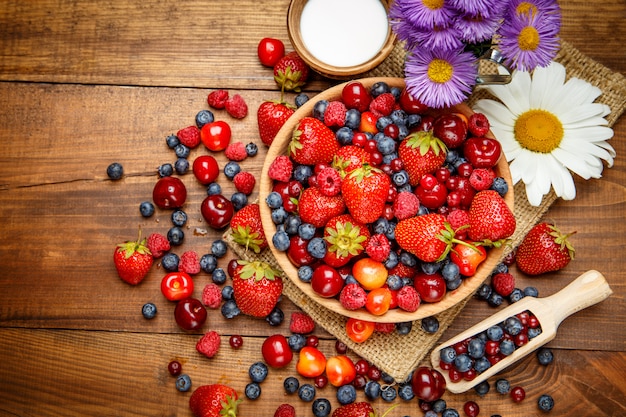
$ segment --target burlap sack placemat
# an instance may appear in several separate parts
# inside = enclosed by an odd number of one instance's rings
[[[420,321],[414,322],[410,333],[406,335],[376,333],[364,343],[358,344],[351,341],[345,333],[345,317],[318,304],[303,293],[296,285],[286,278],[283,292],[291,301],[314,319],[318,325],[343,342],[358,355],[375,365],[398,381],[405,381],[434,346],[471,297],[467,298],[452,308],[437,315],[440,326],[436,333],[430,334],[421,330]],[[605,118],[611,127],[626,109],[626,80],[623,75],[612,71],[581,53],[568,43],[562,41],[562,47],[555,60],[566,66],[568,78],[576,77],[587,81],[601,89],[603,94],[596,100],[609,106],[612,112]],[[515,187],[515,214],[517,222],[517,228],[512,238],[512,244],[503,256],[507,255],[514,247],[518,246],[524,236],[541,218],[557,198],[553,192],[545,196],[542,203],[539,207],[530,206],[526,198],[524,186],[520,181]],[[405,52],[401,45],[396,45],[392,54],[378,67],[366,76],[380,76],[403,77]],[[250,260],[263,260],[280,269],[269,248],[257,255],[236,244],[228,231],[223,235],[230,247],[240,258]],[[488,93],[483,90],[473,94],[469,101],[470,107],[477,99],[487,97]]]

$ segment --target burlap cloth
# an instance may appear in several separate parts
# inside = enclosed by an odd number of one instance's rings
[[[359,344],[352,342],[347,336],[345,330],[346,317],[327,309],[309,298],[295,285],[289,279],[285,279],[283,292],[290,300],[314,319],[318,325],[343,342],[358,355],[375,365],[398,381],[404,381],[431,350],[442,334],[461,311],[472,296],[467,298],[455,306],[437,315],[440,325],[439,330],[433,334],[426,333],[421,328],[419,320],[413,323],[412,331],[406,335],[376,333],[366,342]],[[611,112],[606,118],[610,127],[614,124],[626,108],[626,79],[622,74],[614,72],[586,56],[566,42],[562,42],[562,47],[556,60],[565,66],[568,78],[575,77],[583,79],[600,88],[604,93],[596,100],[610,106]],[[553,192],[545,196],[540,207],[531,207],[526,198],[524,186],[520,181],[515,187],[515,214],[518,228],[512,237],[512,244],[503,256],[519,244],[531,227],[537,223],[557,198]],[[401,45],[397,45],[389,56],[379,67],[365,75],[370,76],[404,77],[404,51]],[[233,251],[240,257],[247,260],[262,259],[280,270],[269,248],[258,255],[236,244],[228,231],[223,236]],[[488,93],[483,90],[473,94],[468,101],[470,106],[478,99],[487,97]]]

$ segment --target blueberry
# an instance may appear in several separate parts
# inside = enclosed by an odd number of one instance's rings
[[[413,399],[415,396],[411,384],[401,384],[399,387],[398,391],[398,395],[401,399],[405,401],[409,401]]]
[[[315,237],[309,241],[307,245],[307,250],[311,256],[317,259],[323,259],[327,252],[327,246],[326,242],[323,238],[319,237]]]
[[[290,376],[283,381],[283,386],[287,394],[292,394],[299,390],[299,381],[296,377]]]
[[[447,408],[447,404],[445,400],[443,399],[439,399],[435,401],[434,401],[431,407],[432,411],[436,412],[437,413],[441,413]]]
[[[457,354],[454,348],[450,346],[447,346],[440,350],[440,360],[443,362],[448,364],[453,363],[455,358],[456,358]]]
[[[175,155],[179,158],[188,158],[190,154],[190,148],[185,145],[181,143],[178,143],[174,148]]]
[[[520,320],[520,319],[515,316],[511,316],[504,321],[504,331],[509,334],[513,336],[515,336],[522,332],[524,328],[524,326]]]
[[[274,224],[281,224],[285,222],[287,218],[288,214],[286,210],[282,206],[272,210],[271,214],[271,218]]]
[[[399,262],[397,253],[392,251],[393,252],[390,252],[387,258],[384,262],[384,264],[387,269],[391,269],[396,266]]]
[[[538,350],[536,354],[538,360],[540,364],[545,366],[548,365],[553,362],[553,353],[551,349],[549,348],[543,347]]]
[[[221,291],[223,301],[224,300],[233,300],[233,296],[234,290],[232,286],[228,285],[227,285],[223,287]]]
[[[258,145],[253,142],[248,142],[245,147],[246,155],[249,157],[253,157],[257,155],[258,151]]]
[[[231,299],[232,300],[226,300],[226,302],[222,305],[221,310],[221,314],[227,319],[231,319],[239,315],[241,312],[235,301]]]
[[[427,333],[436,333],[439,329],[439,323],[438,319],[434,316],[430,316],[428,317],[424,317],[421,321],[421,328]]]
[[[206,254],[201,257],[200,262],[200,266],[203,271],[210,274],[214,271],[217,266],[217,258],[215,255],[211,254]]]
[[[167,238],[171,245],[174,246],[178,246],[182,244],[184,239],[184,231],[180,228],[181,227],[175,226],[171,228],[170,228],[167,233]]]
[[[284,314],[282,310],[277,306],[275,306],[265,319],[267,319],[266,320],[270,326],[278,326],[283,322],[284,318]]]
[[[358,283],[358,282],[352,274],[347,274],[344,279],[344,285],[347,285],[353,283]]]
[[[227,278],[227,275],[223,268],[215,268],[212,274],[212,282],[218,285],[221,285],[225,283]]]
[[[398,156],[397,152],[393,152],[393,153],[385,155],[383,155],[383,165],[390,165],[393,160],[398,158]]]
[[[507,379],[501,378],[497,380],[496,381],[495,386],[497,392],[504,395],[509,393],[511,388],[510,383]]]
[[[444,410],[441,415],[443,417],[460,417],[460,416],[457,410],[452,408],[448,408]]]
[[[473,367],[473,361],[468,354],[464,353],[461,353],[456,356],[454,360],[454,365],[459,372],[464,373],[462,372],[466,372],[469,370]]]
[[[315,417],[327,417],[330,413],[331,409],[331,405],[329,400],[324,398],[318,398],[313,401],[312,408],[313,413]]]
[[[538,398],[538,403],[537,401],[538,407],[539,409],[544,412],[548,412],[552,410],[554,406],[554,401],[553,399],[550,395],[544,394]]]
[[[384,234],[387,230],[389,226],[389,222],[386,218],[382,217],[381,217],[374,222],[372,228],[373,226],[373,233],[376,234]]]
[[[298,234],[301,238],[305,240],[309,240],[313,238],[315,236],[316,230],[316,229],[312,224],[308,223],[301,223],[298,227]]]
[[[234,210],[237,211],[241,210],[244,207],[248,204],[248,198],[246,194],[242,192],[237,191],[232,194],[230,200],[233,205]]]
[[[489,382],[485,380],[474,387],[475,392],[481,397],[485,395],[490,391],[490,387]]]
[[[173,134],[166,137],[166,142],[167,146],[171,149],[174,149],[180,142],[179,138],[175,135]]]
[[[151,319],[155,317],[157,313],[157,308],[155,304],[150,302],[146,303],[142,306],[142,313],[143,317],[147,319]]]
[[[507,356],[511,354],[515,351],[515,345],[513,341],[509,339],[503,339],[500,343],[499,345],[500,351],[504,356]]]
[[[158,174],[161,177],[168,177],[172,175],[173,175],[174,169],[171,163],[164,163],[157,168]]]
[[[261,383],[267,378],[268,374],[268,368],[266,364],[259,361],[254,363],[250,366],[248,371],[250,378],[252,382]]]
[[[161,264],[164,269],[168,272],[173,272],[178,271],[179,259],[178,255],[174,254],[176,253],[166,253],[161,260]]]
[[[316,394],[316,390],[314,386],[311,384],[307,383],[302,385],[298,388],[298,395],[301,400],[307,402],[312,402]]]
[[[402,88],[396,87],[392,87],[390,88],[390,92],[394,97],[396,101],[398,101],[400,97],[402,92]]]
[[[276,209],[283,206],[283,200],[281,194],[275,191],[271,191],[267,196],[265,200],[266,203],[270,209]]]
[[[422,272],[428,275],[432,275],[439,271],[442,267],[442,263],[438,262],[422,262],[420,265],[420,270],[421,268]],[[449,262],[450,263],[454,264],[455,263]]]
[[[368,380],[364,388],[364,392],[367,398],[371,400],[375,400],[380,396],[381,392],[381,387],[379,382],[374,380]]]
[[[408,115],[405,111],[401,109],[398,109],[393,111],[390,115],[391,118],[394,124],[398,126],[402,126],[407,124],[408,122]]]
[[[396,143],[392,138],[385,136],[384,135],[383,139],[378,142],[377,147],[378,151],[382,154],[385,155],[390,154],[394,152],[396,148]],[[404,185],[405,181],[401,184],[396,184],[399,185]]]
[[[309,99],[309,96],[305,93],[301,93],[297,95],[294,100],[296,107],[298,107],[298,108],[305,104]]]
[[[373,84],[370,90],[370,92],[371,96],[375,98],[376,97],[384,93],[388,93],[390,92],[390,88],[388,84],[382,81]]]
[[[348,129],[355,130],[359,128],[361,120],[361,113],[356,109],[350,109],[348,110],[347,110],[344,124]]]
[[[110,164],[107,168],[106,173],[107,171],[107,176],[112,180],[118,180],[122,178],[123,176],[123,166],[119,163],[115,162]]]
[[[396,323],[396,330],[399,335],[405,335],[410,333],[412,329],[412,322],[408,321],[406,322],[402,322]]]
[[[536,327],[538,328],[532,328],[528,329],[527,334],[529,339],[532,339],[538,336],[542,333],[542,331],[540,327]]]
[[[188,159],[184,158],[178,158],[174,165],[174,170],[175,170],[177,174],[182,175],[186,174],[188,172],[189,168],[189,163]]]
[[[390,274],[387,278],[386,283],[389,289],[393,291],[397,291],[402,288],[404,284],[403,280],[399,276],[394,274]]]
[[[498,325],[495,325],[490,327],[486,330],[486,334],[489,340],[494,341],[500,341],[504,336],[504,332],[502,328]]]
[[[511,303],[514,303],[520,301],[521,299],[525,297],[523,290],[522,290],[518,288],[514,288],[514,290],[509,294],[508,298]]]
[[[504,298],[501,295],[494,291],[493,290],[487,300],[488,304],[493,307],[499,307],[504,302]]]
[[[479,338],[473,338],[469,341],[467,349],[468,354],[471,358],[476,359],[482,357],[485,353],[485,342]]]
[[[313,171],[311,167],[307,165],[297,165],[294,169],[292,174],[294,179],[302,183],[304,183],[313,175]],[[282,204],[282,198],[281,200],[281,206]]]
[[[312,278],[313,272],[313,270],[311,266],[305,265],[298,268],[298,278],[303,282],[310,282]]]
[[[341,386],[337,389],[336,395],[338,402],[342,405],[353,403],[356,399],[356,389],[353,385],[349,384]],[[382,391],[381,394],[382,396]]]
[[[191,383],[191,378],[186,374],[182,374],[177,377],[176,382],[175,384],[178,391],[182,392],[186,392],[190,390],[192,384]]]
[[[186,212],[180,209],[177,209],[171,212],[171,221],[174,226],[183,227],[187,222],[188,217],[187,216]]]
[[[235,175],[241,171],[241,167],[240,166],[237,162],[233,161],[230,161],[224,166],[223,171],[225,175],[229,180],[233,179]]]
[[[202,110],[201,110],[196,114],[195,119],[196,126],[200,129],[205,125],[209,123],[211,123],[215,120],[214,115],[210,110],[204,109]]]
[[[216,256],[214,257],[220,258],[224,257],[226,255],[228,247],[226,243],[223,239],[217,239],[212,242],[211,247],[211,253]]]
[[[407,122],[406,124],[408,128],[412,128],[417,126],[421,121],[421,115],[412,113],[408,115]]]
[[[539,293],[537,289],[537,288],[530,286],[525,288],[524,289],[523,291],[525,296],[534,297],[538,297]]]
[[[489,284],[482,284],[479,288],[476,293],[476,296],[480,299],[487,301],[490,297],[493,291],[493,290]]]
[[[495,191],[499,194],[504,197],[504,196],[508,191],[508,184],[504,178],[500,177],[496,177],[493,181],[491,187],[491,189]]]
[[[312,113],[312,116],[318,119],[323,122],[324,120],[324,114],[329,103],[327,100],[318,100],[314,105]]]
[[[290,240],[288,234],[284,231],[277,231],[272,238],[272,242],[276,249],[283,252],[288,250],[290,245]]]
[[[385,401],[387,402],[391,402],[395,400],[397,396],[397,392],[394,386],[389,385],[382,389],[381,394],[381,398]]]
[[[381,132],[385,129],[385,128],[393,123],[392,119],[390,117],[386,116],[382,116],[377,119],[376,123],[376,127],[380,133]]]
[[[246,385],[245,390],[245,395],[248,399],[253,400],[254,400],[258,399],[261,394],[261,388],[259,384],[255,382],[251,382]]]
[[[145,201],[140,204],[139,208],[140,214],[144,217],[150,217],[154,214],[155,210],[155,206],[151,202],[147,201]]]
[[[302,222],[301,218],[297,215],[293,214],[289,214],[287,218],[284,223],[285,227],[285,232],[289,234],[290,235],[294,235],[298,234],[299,226],[300,226]]]
[[[458,265],[453,262],[445,262],[441,267],[441,274],[444,280],[448,282],[454,281],[460,278],[460,269]]]
[[[287,338],[287,341],[289,346],[293,351],[298,352],[306,345],[306,337],[303,335],[294,333]]]
[[[485,371],[491,367],[491,364],[489,360],[484,356],[481,357],[476,359],[474,363],[474,369],[478,372],[476,373],[481,373]]]
[[[404,251],[402,251],[399,256],[399,262],[406,266],[410,267],[414,267],[417,266],[418,261],[416,256],[408,252]]]
[[[353,137],[354,135],[354,131],[350,128],[346,126],[343,126],[336,131],[335,136],[337,140],[341,146],[346,146],[352,144]]]
[[[217,195],[222,194],[222,189],[220,185],[216,182],[211,182],[207,187],[207,195]]]
[[[431,410],[429,410],[425,412],[423,417],[438,417],[438,415],[435,411]],[[406,416],[404,417],[408,417],[410,416]]]
[[[455,279],[456,280],[448,281],[446,283],[446,287],[448,291],[452,291],[455,290],[460,287],[463,281],[461,277],[460,276]]]
[[[408,183],[409,179],[408,174],[406,170],[401,170],[392,174],[392,182],[398,187],[404,186]]]

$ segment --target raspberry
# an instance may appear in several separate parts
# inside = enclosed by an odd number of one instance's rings
[[[461,209],[453,210],[447,215],[447,222],[451,225],[452,229],[456,231],[455,237],[461,239],[466,238],[469,224],[469,211]]]
[[[391,275],[396,275],[402,278],[413,278],[417,272],[416,268],[408,266],[402,263],[398,263],[398,264],[389,270],[388,274]]]
[[[345,123],[345,120],[347,109],[344,103],[340,101],[330,101],[328,105],[325,110],[323,120],[325,125],[329,127],[343,127]]]
[[[480,113],[473,113],[468,120],[468,129],[470,133],[474,136],[481,137],[488,133],[490,126],[489,122],[487,118],[484,114]]]
[[[193,125],[182,129],[178,131],[176,135],[179,139],[180,143],[192,149],[197,147],[201,141],[200,131],[197,127]]]
[[[248,107],[243,97],[238,94],[236,94],[226,100],[225,104],[225,108],[229,115],[237,119],[241,119],[245,117],[248,113]]]
[[[417,310],[420,305],[421,300],[418,292],[413,286],[405,285],[397,292],[397,299],[398,307],[404,311],[413,312]]]
[[[146,245],[152,254],[154,259],[163,257],[165,252],[169,251],[171,247],[169,240],[164,236],[158,233],[152,233],[147,239]]]
[[[515,288],[515,279],[513,275],[509,273],[502,272],[493,275],[491,280],[491,284],[494,290],[501,296],[506,297],[510,295]]]
[[[237,173],[233,179],[233,182],[237,190],[247,195],[251,194],[254,188],[256,181],[254,175],[246,171],[241,171]]]
[[[341,291],[339,300],[343,307],[349,310],[356,310],[364,306],[365,306],[367,295],[365,291],[359,284],[355,283],[346,284]]]
[[[365,250],[368,256],[374,260],[380,262],[384,262],[388,257],[390,252],[391,246],[389,241],[387,237],[383,234],[374,234],[368,241]]]
[[[292,333],[301,334],[308,334],[313,332],[315,328],[315,323],[311,317],[307,314],[303,312],[298,311],[294,311],[291,315],[289,328]]]
[[[221,341],[220,337],[218,333],[214,331],[209,331],[201,338],[200,338],[196,344],[196,350],[207,357],[211,358],[217,354],[219,350]]]
[[[200,267],[200,263],[198,255],[195,251],[191,250],[185,252],[180,256],[179,265],[178,267],[179,271],[185,272],[191,275],[199,274],[201,268]]]
[[[286,404],[281,404],[276,410],[274,414],[274,417],[295,417],[296,415],[295,409],[292,405],[285,403]]]
[[[288,182],[291,177],[293,169],[293,164],[288,156],[284,155],[278,155],[274,160],[269,167],[268,174],[271,179],[282,182]]]
[[[323,195],[330,196],[334,196],[340,193],[341,187],[341,177],[338,171],[331,167],[321,169],[316,176],[317,185],[320,189],[320,191]]]
[[[401,220],[409,218],[414,216],[418,213],[419,209],[419,200],[417,196],[413,193],[408,191],[403,191],[398,194],[393,204],[393,208],[395,217]]]
[[[213,108],[218,109],[223,109],[228,98],[229,94],[227,90],[219,89],[221,90],[216,90],[210,93],[207,98],[208,105]]]
[[[224,151],[226,157],[231,161],[238,161],[236,162],[243,161],[248,155],[246,149],[246,145],[239,141],[229,143]]]
[[[212,309],[216,309],[220,307],[221,302],[222,298],[222,293],[221,289],[217,284],[213,283],[208,283],[204,288],[202,292],[202,303],[208,307]]]
[[[395,329],[395,324],[393,323],[375,323],[375,331],[380,333],[387,334],[392,333]]]
[[[469,180],[471,186],[477,191],[487,190],[492,186],[495,174],[492,169],[488,168],[475,168],[470,175]]]
[[[369,110],[377,116],[388,116],[393,111],[395,104],[395,97],[390,93],[383,93],[378,96],[370,102]]]

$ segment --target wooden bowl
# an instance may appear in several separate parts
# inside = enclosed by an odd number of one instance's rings
[[[355,62],[346,62],[341,64],[325,62],[326,59],[315,56],[307,46],[301,30],[301,20],[303,11],[309,0],[292,0],[288,8],[287,21],[288,34],[291,42],[295,50],[308,65],[317,72],[325,76],[338,79],[351,77],[371,70],[377,66],[389,55],[393,48],[396,38],[388,23],[386,37],[382,45],[375,54],[365,61]],[[325,52],[341,43],[337,41],[335,42],[324,42],[323,47]],[[332,29],[332,26],[326,22],[320,23],[320,32],[327,30]],[[386,12],[392,0],[380,0]],[[344,55],[349,54],[348,48],[341,48]],[[352,20],[345,19],[345,22],[358,21],[359,17]],[[328,7],[325,11],[331,12],[336,8]],[[362,8],[356,10],[362,13],[366,13]],[[372,15],[368,13],[360,18],[366,17]]]
[[[435,315],[449,309],[475,292],[488,276],[498,263],[505,247],[489,249],[487,258],[479,267],[475,275],[471,277],[464,278],[462,285],[454,291],[448,291],[444,299],[436,303],[424,303],[414,312],[408,312],[397,309],[390,310],[383,315],[377,316],[373,315],[364,309],[353,311],[345,309],[336,298],[322,298],[311,289],[311,285],[300,280],[297,275],[297,268],[290,262],[285,253],[278,250],[273,246],[271,239],[277,229],[271,218],[271,211],[265,202],[266,197],[272,190],[273,182],[268,175],[269,166],[277,156],[287,154],[287,147],[292,137],[292,133],[301,119],[306,116],[310,116],[316,102],[320,100],[335,100],[340,98],[345,83],[333,87],[313,97],[292,115],[278,133],[268,151],[262,170],[260,182],[260,210],[264,231],[270,242],[270,248],[278,263],[286,275],[307,297],[332,311],[339,313],[344,316],[376,322],[390,322],[395,323],[415,320]],[[509,190],[505,197],[506,204],[513,210],[514,199],[510,171],[506,158],[502,157],[495,169],[497,175],[503,177],[509,185]],[[400,78],[366,78],[359,80],[366,88],[370,88],[374,83],[382,81],[393,87],[405,88],[404,79]],[[459,112],[469,116],[474,112],[464,103],[445,110],[432,111],[433,115],[447,112]],[[490,131],[486,136],[494,138]]]

